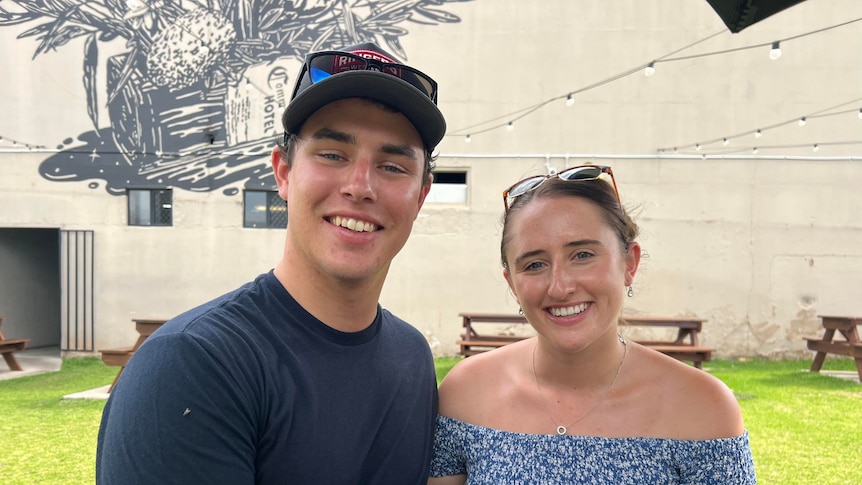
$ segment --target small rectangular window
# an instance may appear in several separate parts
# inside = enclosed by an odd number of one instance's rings
[[[287,206],[285,201],[281,199],[277,191],[254,191],[248,190],[244,192],[244,227],[255,228],[287,228]]]
[[[462,170],[435,170],[432,174],[434,179],[428,195],[425,202],[456,204],[467,204],[467,172]]]
[[[128,189],[128,224],[135,226],[172,226],[172,189]]]

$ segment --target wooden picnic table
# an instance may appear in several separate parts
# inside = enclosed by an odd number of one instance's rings
[[[102,360],[106,365],[115,366],[121,366],[108,391],[110,393],[116,384],[129,360],[137,349],[143,344],[145,340],[163,324],[168,320],[166,319],[132,319],[139,335],[133,346],[120,348],[100,350]]]
[[[702,368],[702,362],[711,360],[713,348],[699,345],[699,334],[706,319],[693,317],[640,316],[624,316],[622,326],[635,326],[676,328],[677,332],[674,340],[634,340],[638,343],[680,360],[692,362],[695,367]],[[465,357],[497,348],[530,337],[522,335],[490,333],[486,330],[477,328],[476,323],[498,325],[529,324],[523,315],[463,312],[458,314],[462,319],[463,332],[460,340],[456,342],[460,347],[460,354]]]
[[[14,355],[14,352],[23,350],[28,346],[29,339],[6,339],[0,330],[0,352],[11,371],[21,371],[23,370]],[[5,316],[0,316],[0,326],[1,326]]]
[[[860,381],[862,383],[862,341],[860,341],[858,326],[862,324],[862,317],[818,315],[825,332],[819,337],[803,337],[807,342],[808,349],[816,352],[811,367],[811,372],[819,372],[828,353],[853,357]],[[835,339],[839,334],[843,339]]]

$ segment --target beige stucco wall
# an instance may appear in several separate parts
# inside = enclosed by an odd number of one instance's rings
[[[717,347],[719,356],[808,356],[799,336],[818,332],[817,313],[862,314],[859,276],[862,272],[862,162],[859,144],[824,145],[812,154],[810,143],[862,140],[862,122],[853,114],[812,119],[803,129],[793,123],[767,130],[759,141],[747,136],[733,139],[733,147],[801,144],[805,146],[719,156],[717,146],[658,154],[657,148],[679,146],[749,132],[862,97],[862,22],[783,43],[784,56],[776,62],[767,59],[768,47],[658,65],[649,79],[639,72],[576,94],[572,108],[558,100],[517,121],[515,130],[470,128],[491,119],[505,123],[516,111],[596,83],[708,37],[715,36],[680,55],[731,49],[785,38],[862,17],[862,2],[810,0],[737,34],[729,34],[705,1],[565,1],[476,0],[447,6],[462,22],[435,26],[414,25],[402,42],[411,62],[439,79],[441,104],[452,135],[441,144],[438,168],[468,171],[467,204],[427,204],[417,220],[412,237],[394,263],[380,302],[424,332],[438,355],[455,354],[462,311],[516,312],[498,264],[502,188],[525,176],[580,163],[604,163],[614,166],[624,203],[637,212],[646,258],[624,311],[644,314],[697,315],[708,319],[702,342]],[[127,345],[136,337],[129,318],[169,316],[221,294],[273,266],[281,251],[283,231],[242,228],[242,198],[213,192],[174,191],[174,226],[165,228],[128,227],[126,199],[84,182],[48,182],[39,175],[40,162],[52,153],[22,150],[0,142],[0,227],[50,227],[96,231],[96,348]],[[80,83],[80,42],[74,40],[63,53],[49,53],[31,60],[33,44],[15,38],[17,31],[0,31],[0,53],[12,76],[0,76],[0,94],[6,115],[0,121],[0,136],[51,147],[90,128]],[[859,109],[862,102],[840,108]],[[463,134],[474,133],[468,145]]]

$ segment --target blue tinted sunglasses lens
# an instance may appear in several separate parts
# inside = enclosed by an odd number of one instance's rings
[[[312,66],[309,70],[311,79],[313,83],[321,81],[331,76],[329,72]]]
[[[408,66],[397,64],[385,63],[346,53],[323,52],[313,54],[307,59],[309,76],[313,84],[336,74],[354,70],[372,70],[385,73],[399,78],[409,83],[436,102],[436,83],[426,75]]]

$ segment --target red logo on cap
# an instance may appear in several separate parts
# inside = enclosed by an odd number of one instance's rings
[[[374,60],[385,63],[397,63],[397,61],[393,59],[389,58],[382,54],[378,52],[369,50],[358,50],[350,52],[355,55],[369,59]]]
[[[356,58],[359,57],[377,62],[382,65],[382,71],[388,74],[401,78],[402,74],[401,69],[395,66],[396,61],[378,52],[369,50],[359,50],[350,52],[354,57],[345,55],[335,56],[333,60],[333,66],[331,70],[332,74],[354,70],[366,70],[381,71],[376,65],[366,63]]]

